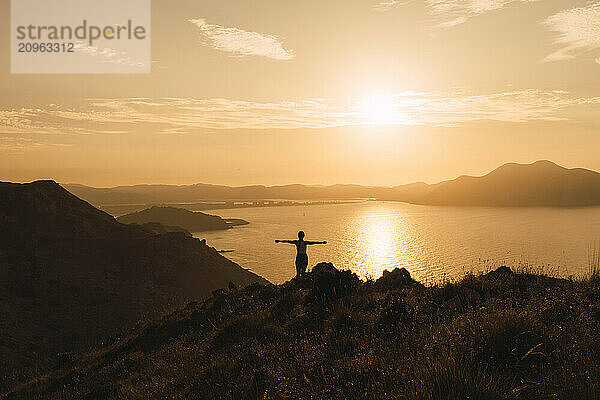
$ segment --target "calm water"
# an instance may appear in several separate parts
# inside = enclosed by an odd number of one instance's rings
[[[275,244],[274,239],[295,239],[300,228],[307,233],[307,240],[327,240],[328,245],[309,247],[310,267],[321,261],[333,262],[338,267],[351,269],[363,277],[379,277],[386,268],[406,267],[417,280],[428,282],[461,276],[470,271],[483,271],[487,268],[500,265],[542,267],[546,272],[563,276],[587,274],[590,248],[598,245],[600,238],[600,208],[564,209],[542,208],[465,208],[420,206],[401,203],[375,202],[349,204],[220,210],[209,211],[225,218],[243,218],[251,224],[226,231],[200,233],[195,236],[207,239],[208,244],[220,250],[235,250],[225,256],[275,283],[281,283],[294,276],[295,249],[293,245]]]

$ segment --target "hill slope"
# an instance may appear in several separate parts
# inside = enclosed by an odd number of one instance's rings
[[[216,230],[225,230],[231,228],[227,221],[220,217],[199,212],[194,212],[183,209],[172,207],[159,207],[155,206],[148,209],[125,215],[117,218],[117,221],[128,224],[132,223],[143,224],[156,222],[168,226],[177,226],[185,229],[191,232],[198,232]]]
[[[0,360],[0,384],[5,389],[10,385],[54,365],[58,352],[86,350],[130,328],[142,317],[156,315],[189,299],[203,297],[233,281],[240,285],[265,281],[223,257],[213,249],[184,233],[175,232],[160,234],[140,226],[119,224],[112,217],[74,196],[52,181],[41,181],[29,184],[0,183]]]
[[[250,286],[243,290],[220,294],[202,303],[192,303],[172,314],[138,329],[114,345],[76,358],[62,368],[14,390],[5,399],[192,399],[388,399],[597,399],[600,394],[600,337],[600,279],[578,282],[514,273],[503,267],[484,276],[469,277],[458,283],[427,287],[413,281],[406,270],[396,270],[373,282],[360,282],[354,274],[335,270],[331,264],[319,264],[309,275],[280,286]]]
[[[600,173],[583,169],[567,169],[548,161],[539,161],[532,164],[506,164],[486,175],[481,177],[462,176],[454,180],[445,182],[432,186],[428,192],[414,200],[415,203],[434,205],[481,206],[585,206],[600,205]]]

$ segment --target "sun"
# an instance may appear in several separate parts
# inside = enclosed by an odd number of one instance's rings
[[[375,125],[392,124],[396,123],[397,117],[394,100],[393,97],[385,95],[374,95],[368,98],[367,98],[360,103],[361,113],[366,123]]]

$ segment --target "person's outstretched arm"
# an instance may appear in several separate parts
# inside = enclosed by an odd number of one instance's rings
[[[316,245],[321,244],[323,245],[328,243],[325,241],[306,241],[308,242],[304,242],[308,245]]]
[[[295,244],[296,241],[294,240],[275,240],[275,243],[280,243]]]

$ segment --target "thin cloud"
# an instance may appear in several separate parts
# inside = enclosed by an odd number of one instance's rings
[[[257,32],[245,31],[237,28],[225,27],[218,25],[208,24],[204,18],[187,20],[199,28],[201,38],[209,45],[215,49],[221,51],[231,53],[235,56],[241,57],[250,56],[260,56],[276,60],[290,60],[294,58],[294,52],[285,49],[281,40],[275,36],[263,34]]]
[[[9,153],[22,153],[27,150],[31,150],[41,148],[45,145],[30,138],[17,137],[2,135],[0,138],[0,150],[5,151]]]
[[[405,5],[412,3],[417,0],[384,0],[386,1],[381,1],[375,5],[375,10],[385,11],[391,8],[392,8]]]
[[[53,143],[48,140],[39,140],[39,138],[27,137],[16,135],[0,134],[0,150],[7,153],[14,154],[21,154],[31,150],[42,149],[53,147],[71,147],[73,144]]]
[[[585,7],[575,8],[562,11],[546,19],[543,23],[550,30],[557,33],[554,43],[562,47],[548,56],[543,61],[548,62],[567,60],[571,60],[586,52],[600,48],[600,2],[596,2]]]
[[[84,54],[101,59],[103,62],[123,65],[135,67],[145,67],[145,64],[128,56],[125,52],[109,48],[100,48],[96,46],[91,46],[86,43],[81,41],[74,42],[74,49]]]
[[[7,110],[0,110],[0,133],[3,134],[12,133],[29,132],[50,133],[48,126],[40,121],[39,116],[44,111],[40,109],[22,108],[21,109]]]
[[[92,99],[77,107],[51,106],[43,108],[0,111],[0,134],[44,133],[49,134],[95,134],[112,135],[128,133],[184,134],[208,130],[326,128],[372,124],[368,117],[368,104],[364,101],[341,104],[331,99],[312,99],[301,101],[273,102],[258,102],[223,99],[164,98],[155,99],[141,98],[123,98],[119,99]],[[545,91],[531,89],[487,94],[470,94],[460,91],[442,93],[420,92],[403,92],[388,96],[383,100],[386,107],[385,125],[455,126],[474,121],[497,121],[519,123],[538,120],[551,121],[567,120],[572,107],[597,107],[600,103],[600,97],[581,98],[572,96],[566,91]]]
[[[396,106],[398,110],[410,109],[408,117],[418,125],[458,125],[471,121],[488,120],[521,123],[537,120],[555,121],[568,119],[565,109],[576,106],[595,104],[600,104],[600,98],[572,98],[567,91],[543,91],[535,89],[530,89],[481,95],[469,95],[462,92],[442,94],[421,94],[417,96],[400,97]]]
[[[486,13],[504,8],[514,3],[527,3],[539,0],[424,0],[426,6],[429,11],[435,18],[437,22],[436,25],[439,28],[446,28],[456,26],[464,23],[472,18]],[[376,5],[376,9],[383,10],[408,4],[414,1],[406,0],[386,0],[380,2]]]

